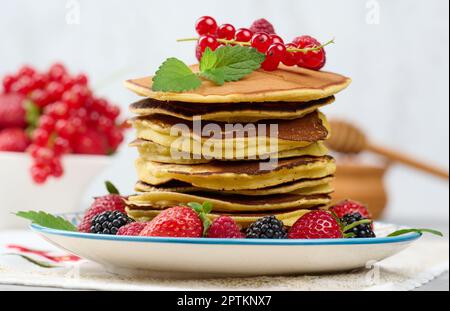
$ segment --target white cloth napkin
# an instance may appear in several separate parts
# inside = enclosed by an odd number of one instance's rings
[[[201,290],[329,290],[386,290],[390,291],[411,290],[423,285],[449,270],[449,240],[424,237],[402,253],[378,263],[372,267],[347,273],[320,275],[305,275],[297,276],[230,278],[223,277],[209,278],[200,278],[192,275],[157,273],[142,278],[121,276],[110,274],[101,266],[84,260],[77,263],[67,263],[55,268],[42,268],[31,263],[20,257],[7,255],[16,252],[7,248],[7,245],[16,244],[29,248],[50,251],[55,255],[65,255],[61,251],[55,248],[33,233],[24,231],[15,231],[11,232],[0,232],[0,284],[52,287],[71,289],[90,290]],[[39,256],[29,255],[36,260],[45,260]]]

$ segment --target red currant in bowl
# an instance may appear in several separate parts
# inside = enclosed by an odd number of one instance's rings
[[[225,25],[221,25],[217,30],[217,37],[220,39],[230,40],[234,39],[236,32],[235,28],[233,25],[229,24],[223,24]]]
[[[196,29],[197,33],[201,36],[206,35],[214,35],[216,32],[218,27],[217,23],[214,18],[213,18],[209,16],[203,16],[197,21],[196,25]]]

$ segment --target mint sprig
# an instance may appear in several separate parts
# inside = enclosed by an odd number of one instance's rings
[[[105,186],[109,194],[121,195],[120,194],[120,193],[116,186],[111,182],[109,181],[105,181]]]
[[[234,46],[227,45],[218,48],[214,52],[208,47],[204,52],[199,67],[200,71],[195,73],[184,63],[180,60],[175,58],[169,58],[160,67],[153,79],[153,83],[152,90],[164,92],[180,92],[194,90],[201,86],[201,78],[211,81],[218,85],[222,85],[226,82],[238,81],[254,71],[260,68],[266,57],[266,56],[253,48],[238,45]]]
[[[66,231],[76,232],[78,228],[70,222],[61,217],[52,215],[42,211],[39,212],[31,211],[26,212],[22,211],[15,214],[17,216],[26,219],[31,220],[33,224],[36,224],[41,226],[47,228]]]
[[[403,229],[396,231],[388,235],[388,237],[395,237],[411,233],[420,233],[418,234],[428,233],[441,237],[443,237],[443,233],[439,231],[431,229]]]

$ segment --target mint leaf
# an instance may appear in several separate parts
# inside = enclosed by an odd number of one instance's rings
[[[33,264],[42,268],[48,269],[53,268],[57,268],[61,266],[51,264],[51,263],[46,262],[34,259],[28,256],[20,254],[6,254],[4,255],[11,256],[16,256],[20,257],[29,262]]]
[[[47,228],[66,231],[76,232],[77,228],[70,222],[61,217],[58,217],[41,211],[39,212],[32,211],[26,212],[21,211],[15,214],[16,216],[30,220],[31,220],[33,224],[36,224]]]
[[[186,64],[179,60],[175,58],[169,58],[163,63],[157,72],[153,79],[152,91],[173,92],[181,92],[196,89],[201,86],[201,80]]]
[[[213,68],[217,62],[217,54],[212,51],[209,47],[207,47],[202,56],[200,63],[200,71],[203,72],[204,72]]]
[[[213,57],[208,52],[206,56],[208,58],[204,62],[201,72],[202,76],[207,77],[214,82],[223,80],[225,82],[238,81],[254,71],[260,68],[263,61],[264,61],[266,56],[255,49],[238,45],[232,46],[229,45],[220,47],[213,52],[212,53],[216,55],[216,61],[212,64]],[[210,78],[215,76],[215,79]]]
[[[404,229],[393,232],[387,236],[389,237],[395,237],[403,235],[410,233],[418,233],[422,234],[425,233],[429,233],[438,236],[443,237],[443,236],[442,232],[436,230],[428,229]]]
[[[107,190],[109,194],[113,194],[120,195],[120,192],[119,191],[113,183],[109,181],[106,181],[105,184]]]

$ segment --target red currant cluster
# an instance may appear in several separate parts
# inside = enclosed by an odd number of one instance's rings
[[[4,94],[20,94],[26,97],[32,104],[36,112],[35,120],[28,124],[31,134],[31,144],[28,150],[32,157],[34,162],[31,170],[31,174],[35,182],[39,184],[45,183],[48,178],[52,176],[57,178],[63,176],[62,155],[70,153],[96,155],[107,155],[113,153],[124,140],[123,130],[125,129],[116,122],[121,112],[119,108],[110,104],[107,100],[95,97],[88,83],[88,77],[83,74],[72,76],[62,64],[54,64],[47,72],[41,73],[29,66],[24,66],[17,74],[5,76],[3,80]]]
[[[252,30],[245,28],[236,29],[233,25],[229,24],[218,25],[212,17],[204,16],[199,19],[196,24],[197,33],[201,36],[198,40],[196,51],[196,56],[200,60],[203,53],[208,47],[213,51],[223,44],[239,44],[245,46],[250,46],[261,52],[266,54],[266,59],[262,65],[263,70],[272,71],[277,69],[280,63],[289,66],[298,66],[314,70],[320,70],[326,64],[326,53],[322,45],[315,39],[309,36],[301,36],[294,39],[291,43],[285,44],[283,39],[278,35],[265,32],[253,32]],[[272,25],[268,24],[266,28],[273,29]]]

